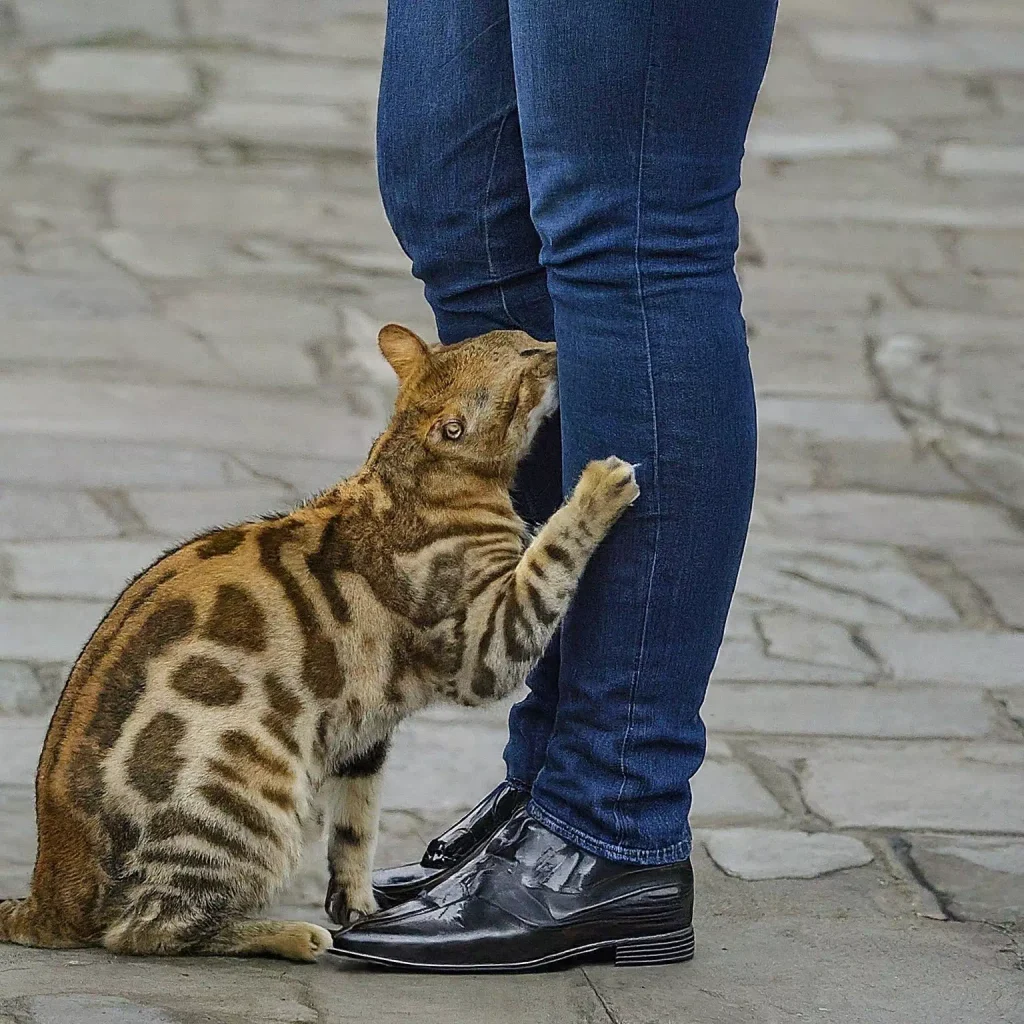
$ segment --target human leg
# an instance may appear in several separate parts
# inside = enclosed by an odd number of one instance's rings
[[[689,855],[689,780],[702,761],[705,737],[699,711],[720,642],[744,542],[753,487],[756,418],[734,261],[738,230],[734,200],[747,124],[767,59],[774,16],[774,0],[682,5],[665,0],[626,5],[611,1],[510,0],[513,53],[532,215],[540,237],[559,342],[564,484],[570,487],[588,460],[612,453],[637,463],[641,497],[594,559],[562,630],[557,717],[542,770],[535,781],[530,812],[558,835],[597,855],[647,865],[681,860]]]
[[[413,274],[423,281],[442,342],[450,343],[497,328],[519,328],[542,340],[553,338],[552,310],[538,256],[540,244],[530,216],[516,100],[506,0],[445,0],[425,6],[412,0],[390,0],[378,114],[378,167],[384,206],[397,237],[413,262]],[[422,863],[377,873],[378,899],[400,898],[474,848],[520,806],[542,762],[554,718],[559,660],[556,641],[531,675],[529,693],[510,715],[510,739],[504,756],[517,793],[500,787],[428,848]],[[520,471],[515,494],[517,508],[527,521],[538,524],[546,520],[561,502],[561,460],[558,418],[543,426],[532,453]]]

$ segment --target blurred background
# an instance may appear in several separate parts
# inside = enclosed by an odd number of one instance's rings
[[[739,257],[761,413],[760,481],[748,554],[707,708],[709,759],[694,783],[698,855],[728,914],[755,915],[757,907],[870,906],[888,921],[994,921],[1011,958],[1024,905],[1024,10],[1018,0],[783,0],[775,46],[749,141],[741,200],[744,240]],[[353,471],[386,419],[392,375],[374,348],[378,325],[396,319],[431,337],[432,319],[379,207],[373,158],[373,121],[384,20],[384,0],[0,0],[0,817],[0,893],[21,892],[32,862],[31,779],[45,724],[73,658],[128,576],[187,534],[289,504]],[[380,861],[410,855],[501,777],[502,708],[486,712],[437,709],[405,728],[390,771]],[[319,854],[283,901],[292,913],[314,914],[324,886]]]

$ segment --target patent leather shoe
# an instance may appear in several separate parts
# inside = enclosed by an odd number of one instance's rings
[[[432,972],[522,971],[603,952],[620,965],[651,965],[684,961],[693,957],[693,873],[689,861],[657,866],[623,864],[596,857],[560,838],[520,810],[477,855],[399,907],[377,913],[336,934],[331,953],[385,967]]]
[[[447,831],[430,842],[420,862],[377,870],[373,874],[373,890],[380,908],[393,907],[415,896],[426,887],[437,881],[446,873],[477,853],[493,836],[528,801],[528,796],[506,783],[502,783]]]

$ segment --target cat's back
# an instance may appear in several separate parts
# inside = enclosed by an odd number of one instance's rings
[[[151,664],[179,644],[195,636],[203,624],[202,610],[217,603],[218,590],[235,605],[234,612],[249,612],[229,623],[222,614],[206,624],[207,630],[228,629],[236,640],[243,638],[241,626],[257,626],[251,595],[253,547],[261,524],[253,523],[217,530],[188,542],[164,555],[130,582],[95,629],[75,663],[51,721],[40,760],[37,783],[55,783],[54,773],[71,760],[74,751],[89,743],[108,751],[118,738],[126,722],[142,698]],[[81,795],[83,778],[74,787],[74,795]],[[258,638],[251,636],[242,642],[252,645]],[[63,780],[71,794],[70,779]]]
[[[260,756],[267,735],[265,763],[255,768],[269,775],[294,777],[295,725],[306,704],[285,680],[295,676],[302,643],[293,601],[303,599],[299,586],[291,596],[281,580],[293,580],[288,564],[321,529],[318,515],[302,513],[221,529],[183,544],[149,567],[126,587],[86,644],[73,669],[53,715],[40,758],[36,781],[39,845],[32,889],[37,899],[60,910],[61,928],[71,935],[89,934],[111,870],[111,835],[129,842],[141,824],[169,805],[203,748],[217,750],[233,743],[239,753]]]

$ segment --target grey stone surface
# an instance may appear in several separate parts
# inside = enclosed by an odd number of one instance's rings
[[[149,312],[149,301],[140,286],[106,277],[95,279],[58,275],[33,275],[5,274],[0,279],[0,312],[7,321],[100,318],[136,315]]]
[[[872,672],[875,667],[874,661],[853,641],[849,631],[836,623],[808,621],[805,617],[786,613],[768,613],[758,616],[758,622],[765,636],[767,654],[774,657]]]
[[[1004,691],[995,695],[1005,707],[1010,715],[1020,724],[1024,727],[1024,691],[1019,690],[1015,691]]]
[[[897,691],[860,687],[791,686],[775,683],[760,685],[738,685],[719,683],[710,688],[704,707],[703,716],[710,730],[717,733],[729,732],[832,736],[857,736],[883,738],[964,738],[985,736],[993,730],[993,712],[979,693],[952,691],[935,692],[928,689]]]
[[[931,9],[937,22],[967,26],[986,25],[1021,26],[1024,22],[1024,14],[1017,4],[1003,0],[984,0],[978,3],[956,0],[954,2],[934,4]]]
[[[783,814],[782,808],[745,765],[732,761],[720,761],[709,759],[704,762],[692,781],[693,802],[691,816],[692,823],[698,826],[725,823],[738,823],[778,818]]]
[[[228,367],[235,380],[260,387],[280,389],[309,390],[320,384],[320,373],[317,359],[309,348],[291,348],[276,344],[261,345],[255,342],[242,341],[222,341],[214,343],[215,352]],[[357,412],[362,410],[361,403],[353,402]],[[327,397],[334,398],[341,397],[327,392]],[[382,421],[385,413],[382,409],[381,416]]]
[[[767,125],[761,123],[751,131],[746,149],[749,154],[768,159],[796,160],[825,156],[845,156],[889,152],[898,148],[899,140],[893,131],[884,124],[871,123],[835,125],[826,124],[815,129],[808,126],[791,126],[783,124]]]
[[[767,398],[760,402],[759,420],[762,430],[790,431],[808,434],[820,441],[856,440],[883,445],[898,445],[906,443],[906,435],[885,402],[844,402],[811,398]]]
[[[39,716],[0,717],[0,735],[3,739],[4,756],[0,761],[0,786],[30,789],[48,723],[48,718]]]
[[[704,917],[701,930],[706,948],[686,972],[669,969],[650,972],[642,981],[608,965],[586,970],[616,1021],[626,1024],[704,1020],[718,1024],[786,1024],[794,1020],[841,1020],[848,1024],[877,1024],[889,1017],[910,1024],[954,1024],[966,1015],[982,1024],[999,1024],[1019,1018],[1019,980],[1005,964],[984,955],[975,960],[968,951],[977,949],[972,940],[984,931],[927,921],[898,925],[881,914],[869,920],[850,921],[849,904],[834,906],[833,917],[807,917],[808,896],[801,897],[794,889],[823,886],[824,882],[792,882],[785,892],[798,913],[786,909],[784,898],[764,901],[773,909],[746,911],[730,902],[728,915]],[[736,881],[747,901],[756,887]],[[831,879],[833,886],[859,872],[843,872]]]
[[[129,228],[163,228],[219,230],[229,232],[263,233],[313,242],[353,243],[358,237],[361,245],[393,249],[395,244],[378,203],[364,197],[337,191],[289,190],[278,185],[238,183],[197,177],[126,181],[114,186],[111,198],[114,221],[119,226]]]
[[[1024,176],[1024,146],[986,146],[958,143],[950,143],[941,148],[938,167],[941,173],[957,176],[965,175]]]
[[[878,304],[893,299],[892,287],[882,274],[868,271],[847,270],[843,272],[797,267],[776,268],[764,267],[740,267],[740,275],[744,296],[744,310],[813,314],[825,312],[855,315],[866,313]]]
[[[47,541],[14,543],[0,546],[0,558],[6,558],[11,566],[12,589],[16,595],[27,597],[68,597],[100,599],[114,599],[121,591],[127,581],[158,558],[166,548],[166,542],[119,539],[115,540],[85,541],[63,539]]]
[[[815,481],[819,486],[832,489],[852,488],[932,495],[967,495],[973,490],[971,484],[965,480],[962,473],[954,472],[935,451],[909,440],[904,444],[880,451],[873,445],[856,441],[817,447],[816,454],[819,466]]]
[[[28,270],[44,273],[65,274],[75,277],[88,277],[100,280],[105,278],[115,283],[119,282],[132,286],[135,282],[122,271],[103,257],[92,243],[55,235],[41,236],[23,244],[22,265]]]
[[[858,596],[883,608],[891,608],[906,619],[937,620],[952,623],[957,621],[957,614],[948,599],[905,569],[891,564],[856,566],[838,565],[815,559],[802,559],[790,572],[801,575],[805,581],[837,593]]]
[[[1024,58],[1014,51],[1014,45],[1021,41],[1021,33],[1001,33],[976,29],[969,33],[960,33],[939,29],[930,32],[915,30],[873,31],[836,29],[813,32],[810,36],[811,46],[820,57],[827,60],[888,66],[917,66],[923,69],[946,72],[1018,72],[1024,67]]]
[[[47,1024],[73,1020],[78,1024],[110,1024],[113,1020],[120,1024],[178,1024],[181,1018],[119,996],[98,996],[81,994],[66,996],[39,996],[27,999],[17,1008],[21,1012],[27,1013],[34,1024]]]
[[[922,835],[913,837],[909,854],[932,888],[938,891],[948,912],[957,919],[1018,922],[1024,919],[1024,842],[1018,837],[987,837]]]
[[[899,201],[886,198],[802,198],[783,196],[771,205],[761,207],[761,216],[775,220],[810,221],[816,222],[835,217],[862,224],[902,224],[935,228],[958,229],[1019,229],[1024,227],[1024,213],[1012,205],[964,205],[955,201],[943,202],[926,202],[914,197]],[[891,294],[878,278],[872,278],[866,289],[862,278],[859,286],[851,286],[846,302],[837,308],[843,311],[863,311],[886,294]],[[808,297],[803,304],[821,308],[827,304],[821,299],[812,302]],[[819,277],[818,284],[826,285],[826,279]],[[854,302],[853,297],[859,297],[862,301]]]
[[[336,106],[323,104],[319,105],[263,102],[241,102],[224,100],[211,107],[197,119],[198,128],[204,137],[244,144],[286,148],[297,147],[315,150],[373,153],[373,137],[369,125]]]
[[[45,96],[96,114],[110,116],[143,115],[153,117],[165,117],[180,113],[190,106],[197,83],[189,66],[177,56],[146,51],[130,51],[107,49],[55,50],[35,67],[32,77],[36,88]]]
[[[883,225],[850,224],[837,220],[825,220],[819,223],[770,222],[745,224],[745,230],[752,233],[762,257],[770,262],[830,267],[856,267],[870,269],[886,266],[901,270],[937,271],[948,267],[948,261],[939,242],[937,233],[926,228],[899,228]],[[819,336],[817,345],[808,345],[809,349],[820,356],[824,347]],[[888,99],[892,92],[890,88],[886,94]]]
[[[141,516],[151,531],[167,536],[183,537],[216,527],[254,519],[266,513],[288,509],[296,503],[296,495],[286,489],[271,485],[238,488],[226,488],[214,490],[170,491],[146,491],[129,493],[129,500],[132,506]]]
[[[215,236],[211,238],[191,233],[143,232],[118,230],[105,232],[100,239],[100,247],[109,258],[126,269],[144,278],[161,279],[205,279],[210,276],[221,275],[234,278],[291,278],[322,275],[324,268],[319,261],[304,256],[286,243],[275,243],[260,239],[232,241]]]
[[[62,438],[57,441],[44,434],[0,435],[0,475],[8,484],[47,488],[51,490],[124,487],[155,488],[187,487],[208,488],[253,480],[253,472],[234,459],[222,453],[106,439],[88,440]]]
[[[987,231],[985,232],[964,232],[959,235],[956,245],[956,251],[959,262],[968,270],[979,272],[995,271],[1000,272],[1012,272],[1018,270],[1020,265],[1020,254],[1024,246],[1024,232],[1000,231]]]
[[[333,62],[315,62],[308,59],[298,60],[263,59],[247,54],[208,61],[208,67],[218,77],[220,94],[233,100],[279,101],[301,104],[341,104],[354,102],[366,104],[368,109],[375,105],[379,86],[379,72],[375,66],[360,67]]]
[[[16,713],[21,714],[28,714],[42,710],[43,698],[42,688],[35,672],[30,665],[18,662],[0,662],[0,714]]]
[[[68,661],[74,659],[107,610],[109,603],[78,600],[12,600],[0,598],[0,659],[44,661]]]
[[[171,319],[216,342],[265,341],[292,348],[322,337],[336,335],[341,327],[329,306],[289,295],[265,294],[255,290],[223,289],[194,291],[168,301],[167,312]]]
[[[966,685],[976,687],[1024,687],[1024,634],[988,633],[977,631],[952,632],[901,630],[892,630],[872,627],[865,630],[865,638],[882,660],[886,669],[896,680]]]
[[[41,167],[65,167],[97,174],[135,174],[150,171],[166,173],[170,171],[183,172],[198,170],[201,165],[197,154],[185,146],[118,142],[92,144],[85,142],[75,143],[60,142],[41,145],[29,154],[29,164]]]
[[[978,337],[977,332],[993,329],[993,317],[973,327],[965,326],[965,335],[955,334],[934,340],[902,334],[888,338],[876,351],[875,361],[889,389],[908,415],[938,420],[932,431],[940,448],[965,476],[970,477],[971,466],[976,465],[974,476],[990,475],[998,498],[1000,482],[1010,499],[1021,482],[1019,439],[1024,435],[1024,425],[1015,396],[1014,383],[1021,355],[1010,339]],[[1005,435],[1008,441],[997,442],[998,435]],[[985,457],[990,446],[994,454]]]
[[[960,476],[994,499],[1018,510],[1024,509],[1024,451],[1016,438],[1009,444],[989,441],[951,431],[937,441],[936,446],[956,469]]]
[[[73,369],[74,375],[107,376],[117,379],[136,377],[203,382],[235,378],[210,350],[185,328],[155,317],[128,316],[124,317],[85,319],[69,323],[45,319],[21,323],[4,345],[3,362],[22,367],[45,367],[56,370]]]
[[[0,540],[26,540],[40,538],[79,537],[112,537],[118,535],[120,528],[88,495],[72,493],[52,495],[36,491],[7,490],[0,493]]]
[[[308,1003],[309,968],[304,975],[280,974],[267,976],[255,962],[156,959],[143,962],[129,959],[118,960],[96,950],[75,950],[58,952],[24,951],[16,962],[30,968],[27,978],[19,971],[4,988],[3,1010],[33,1004],[45,1013],[51,1007],[56,1013],[38,1018],[48,1024],[79,1019],[73,1013],[102,1012],[102,999],[114,1000],[113,1006],[141,1014],[146,1007],[150,1017],[126,1018],[133,1024],[154,1024],[161,1019],[179,1024],[191,1024],[196,1014],[232,1024],[255,1018],[279,1024],[312,1024],[320,1016]],[[106,1020],[117,1022],[120,1018],[108,1014]]]
[[[738,586],[741,595],[769,606],[778,606],[805,613],[817,618],[830,618],[857,626],[869,623],[881,625],[897,624],[905,620],[933,620],[956,623],[960,617],[947,598],[917,577],[898,553],[875,546],[809,540],[805,537],[781,538],[760,529],[751,536]]]
[[[916,496],[850,491],[843,493],[809,492],[761,502],[760,510],[769,525],[787,534],[860,542],[876,542],[923,548],[942,547],[968,538],[975,542],[1019,542],[1021,535],[999,509],[946,498],[925,498]]]
[[[811,810],[840,828],[869,828],[944,829],[982,833],[1024,833],[1024,806],[1018,797],[1024,778],[1024,748],[1019,744],[977,743],[968,747],[933,742],[917,744],[895,743],[858,744],[846,741],[803,754],[800,767],[803,794]]]
[[[748,881],[719,872],[697,841],[699,959],[685,968],[631,973],[594,966],[520,979],[391,977],[332,964],[313,969],[247,961],[127,961],[96,952],[0,948],[0,1021],[50,1020],[421,1021],[665,1024],[688,1018],[735,1024],[828,1019],[861,1024],[1022,1024],[1013,932],[920,917],[943,908],[956,919],[1019,921],[1024,690],[1017,676],[1024,510],[1023,318],[1022,12],[1007,0],[786,0],[743,167],[741,272],[761,418],[758,497],[738,594],[708,700],[708,759],[694,779],[694,822],[744,850],[746,869],[813,873],[818,849],[883,852],[873,863],[812,878]],[[433,319],[379,205],[373,155],[373,119],[385,16],[384,0],[79,0],[0,0],[0,584],[0,895],[24,893],[35,850],[31,782],[46,719],[73,658],[123,578],[171,538],[297,500],[355,470],[388,413],[396,385],[374,342],[380,323],[398,320],[435,339]],[[406,862],[501,776],[508,702],[487,709],[431,708],[400,735],[389,776],[378,861]],[[311,848],[272,912],[322,921],[323,847]],[[765,828],[769,837],[743,846],[738,826]]]
[[[872,673],[860,668],[849,668],[766,655],[760,641],[755,639],[736,639],[723,642],[716,663],[713,678],[718,682],[814,683],[823,684],[862,683],[868,681]]]
[[[445,813],[453,817],[473,806],[504,777],[505,771],[501,756],[506,737],[503,728],[483,728],[467,723],[440,725],[426,720],[403,724],[388,761],[386,779],[382,802],[385,809]],[[423,772],[423,764],[433,765],[430,773]],[[457,759],[451,756],[452,749],[460,751]]]
[[[50,430],[56,437],[97,438],[120,435],[151,443],[259,451],[330,458],[365,457],[379,425],[317,400],[273,394],[261,395],[258,405],[244,392],[211,388],[193,389],[168,385],[112,384],[10,374],[0,378],[0,431],[15,434]],[[164,416],[153,416],[154,409],[162,409]]]
[[[787,324],[777,324],[767,320],[754,319],[750,324],[750,350],[755,380],[760,393],[844,397],[866,399],[874,396],[874,386],[867,372],[868,364],[860,323],[854,319],[837,325],[823,324],[817,329],[798,328]]]
[[[238,463],[260,477],[279,482],[292,489],[297,494],[304,495],[318,492],[353,474],[362,465],[363,453],[353,452],[349,458],[335,460],[307,458],[259,453],[240,452],[236,455]]]
[[[0,833],[4,838],[4,849],[3,864],[0,871],[6,883],[8,875],[17,876],[17,886],[4,888],[5,896],[12,896],[23,891],[35,859],[36,843],[34,812],[34,796],[31,783],[35,762],[19,758],[26,773],[23,778],[4,785],[0,790]],[[6,719],[0,719],[0,728],[7,738],[9,732]],[[42,744],[42,735],[38,735],[38,742]]]
[[[108,38],[138,35],[155,40],[173,40],[180,36],[175,6],[170,0],[81,0],[70,6],[59,0],[14,0],[13,4],[19,28],[31,42],[46,44],[104,40]]]
[[[902,289],[914,305],[923,307],[932,306],[942,308],[950,304],[979,312],[1008,313],[1021,311],[1019,291],[1020,282],[1018,278],[990,275],[983,278],[966,278],[960,273],[949,272],[941,274],[901,274],[900,281]]]
[[[715,864],[727,874],[748,880],[760,880],[780,878],[812,878],[835,871],[866,865],[873,859],[871,852],[860,840],[850,836],[767,829],[738,828],[715,830],[704,830],[698,835]]]
[[[883,118],[898,130],[939,124],[960,123],[969,118],[981,118],[990,114],[990,104],[962,79],[955,77],[929,77],[917,76],[912,90],[893,88],[893,82],[885,77],[853,81],[847,79],[837,91],[846,108],[855,110],[862,116]]]

